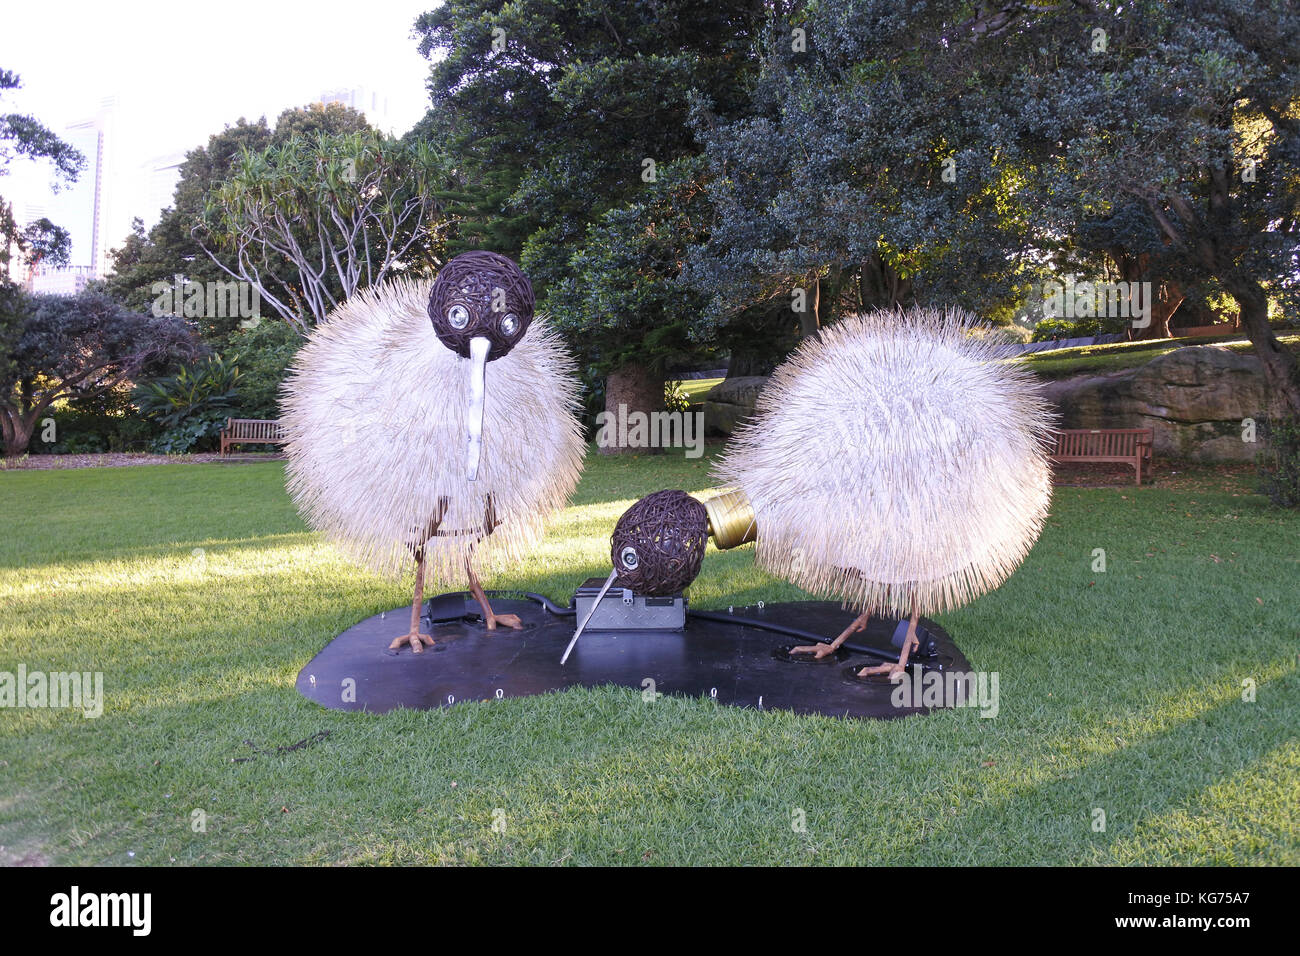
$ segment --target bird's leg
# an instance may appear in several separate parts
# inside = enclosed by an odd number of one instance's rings
[[[857,677],[864,677],[876,674],[886,674],[895,682],[900,679],[907,666],[908,658],[911,652],[919,646],[919,641],[916,636],[919,618],[919,608],[914,598],[908,627],[897,663],[891,662],[864,668],[857,673]]]
[[[471,561],[467,558],[466,566],[469,582],[470,590],[482,609],[485,623],[488,630],[495,630],[500,623],[514,629],[522,629],[523,625],[521,619],[515,614],[498,614],[494,613],[473,569]]]
[[[404,645],[409,645],[414,653],[422,653],[424,646],[432,646],[435,642],[431,636],[420,631],[420,621],[423,599],[424,575],[424,552],[421,548],[416,550],[416,571],[413,604],[412,602],[410,629],[408,633],[393,640],[389,646],[389,650],[398,650]]]
[[[810,654],[816,659],[821,659],[834,653],[844,642],[851,635],[866,628],[870,618],[870,612],[862,612],[832,643],[818,643],[813,645],[797,646],[790,649],[789,654]]]

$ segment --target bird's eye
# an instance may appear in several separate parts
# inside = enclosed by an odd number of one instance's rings
[[[447,311],[447,319],[449,323],[454,329],[463,330],[468,325],[469,319],[469,312],[463,305],[454,305]]]
[[[507,335],[513,335],[518,328],[519,324],[518,317],[513,313],[507,313],[501,320],[500,325],[501,331]]]
[[[634,570],[638,567],[639,559],[636,550],[630,546],[624,548],[620,554],[620,558],[622,563],[627,570]]]

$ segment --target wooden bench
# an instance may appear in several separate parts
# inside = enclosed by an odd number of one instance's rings
[[[1130,464],[1135,468],[1136,484],[1141,484],[1143,461],[1150,465],[1152,455],[1153,433],[1152,429],[1075,429],[1058,431],[1056,448],[1051,457],[1054,462],[1118,462]]]
[[[276,420],[261,420],[228,418],[225,426],[220,435],[220,454],[225,456],[232,445],[243,443],[279,444],[286,441],[280,423]]]

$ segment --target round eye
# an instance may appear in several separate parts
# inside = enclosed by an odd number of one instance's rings
[[[639,559],[635,549],[629,546],[624,548],[620,554],[620,559],[624,567],[629,570],[634,570],[638,567]]]
[[[508,313],[500,320],[500,327],[503,333],[507,335],[513,335],[517,330],[519,326],[519,321],[517,316],[513,313]]]
[[[469,319],[469,312],[463,305],[454,305],[447,311],[447,319],[449,323],[454,329],[463,330],[468,325]]]

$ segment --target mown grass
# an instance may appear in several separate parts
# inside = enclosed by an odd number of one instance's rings
[[[1180,347],[1212,344],[1239,352],[1249,352],[1253,347],[1249,340],[1236,336],[1218,337],[1173,338],[1077,347],[1031,354],[1023,357],[1027,367],[1043,378],[1054,379],[1086,374],[1100,374],[1139,367]],[[1300,355],[1300,334],[1278,335],[1279,341]]]
[[[694,379],[686,379],[677,383],[688,403],[693,405],[702,403],[710,390],[722,382],[723,378]]]
[[[296,671],[342,628],[407,600],[406,586],[353,569],[304,528],[283,491],[281,463],[139,467],[0,475],[5,531],[0,548],[0,670],[103,671],[107,710],[97,720],[64,710],[0,710],[0,861],[24,858],[74,864],[461,863],[985,863],[1300,863],[1296,837],[1300,796],[1300,612],[1300,515],[1274,510],[1242,485],[1057,490],[1049,525],[1025,564],[1002,589],[941,620],[978,669],[1000,672],[1000,714],[990,720],[972,708],[889,722],[850,721],[724,708],[703,699],[643,701],[638,691],[609,688],[381,716],[325,711],[294,692]],[[604,572],[611,524],[636,496],[663,487],[708,488],[708,460],[592,456],[574,501],[530,562],[487,586],[539,590],[561,600],[586,576]],[[750,548],[709,556],[692,596],[699,607],[798,598],[796,590],[755,570]],[[268,749],[329,730],[321,743],[281,755],[257,755],[243,741]],[[1106,572],[1093,572],[1096,548],[1105,549]],[[193,810],[206,813],[206,832],[194,831]],[[1254,681],[1255,701],[1243,701],[1243,681]],[[1095,809],[1105,811],[1105,831],[1093,830]]]

